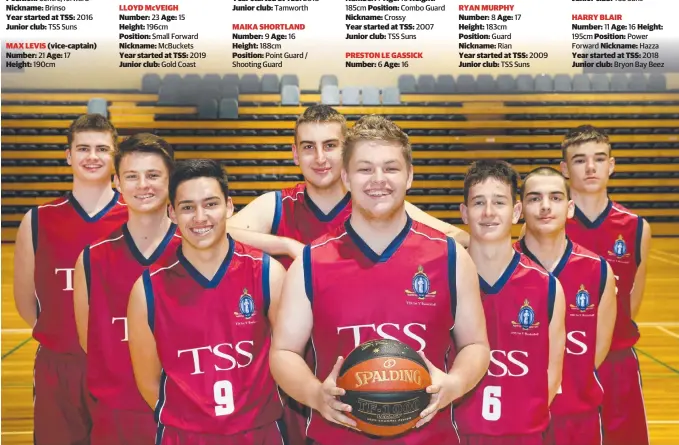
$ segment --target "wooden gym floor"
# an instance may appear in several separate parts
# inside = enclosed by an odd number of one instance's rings
[[[676,292],[679,287],[679,239],[657,238],[653,240],[645,298],[638,319],[642,336],[638,346],[638,354],[640,359],[648,419],[652,445],[676,445],[679,441],[679,299]],[[2,373],[1,377],[2,415],[0,442],[6,444],[32,444],[32,396],[33,362],[37,344],[31,337],[30,331],[15,310],[12,293],[13,254],[14,246],[10,244],[2,244]]]

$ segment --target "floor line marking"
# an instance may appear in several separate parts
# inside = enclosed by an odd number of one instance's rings
[[[32,337],[29,337],[10,350],[6,353],[2,355],[1,360],[3,360],[7,358],[7,357],[11,355],[22,347],[26,344],[31,340],[32,340]]]
[[[667,255],[675,258],[679,259],[679,254],[672,253],[667,251],[656,249],[652,249],[651,252],[656,253]]]
[[[677,334],[661,326],[656,326],[656,329],[661,330],[659,331],[663,332],[668,335],[676,338],[679,339],[679,334]]]
[[[679,322],[639,322],[638,321],[637,326],[642,327],[664,327],[668,328],[679,327]]]
[[[679,375],[679,370],[666,363],[641,349],[637,348],[634,348],[634,350],[647,357],[656,363],[666,368]],[[643,372],[641,376],[643,380]]]
[[[673,261],[663,257],[655,255],[656,254],[650,253],[649,255],[649,259],[650,258],[663,262],[673,265],[675,265],[679,266],[679,262]]]

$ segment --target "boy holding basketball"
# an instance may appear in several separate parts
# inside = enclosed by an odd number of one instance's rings
[[[469,253],[477,266],[491,352],[490,365],[487,369],[487,374],[468,396],[462,400],[455,411],[464,445],[541,445],[550,419],[549,406],[560,386],[565,342],[564,319],[564,294],[561,286],[554,276],[512,247],[511,234],[512,225],[518,222],[521,214],[521,203],[517,201],[518,175],[506,161],[477,161],[469,169],[464,180],[464,202],[461,206],[463,220],[469,225],[471,236]]]
[[[303,175],[304,181],[292,187],[266,193],[255,199],[229,219],[229,230],[240,228],[236,238],[273,255],[287,268],[301,253],[305,245],[344,223],[351,214],[352,204],[351,194],[341,180],[342,155],[347,129],[347,122],[345,116],[328,105],[319,104],[308,107],[298,118],[295,124],[295,138],[292,148],[293,159]],[[411,218],[444,232],[466,245],[468,238],[467,233],[426,213],[406,201],[406,209]],[[302,408],[292,401],[286,408],[286,417],[293,445],[301,445],[305,442],[306,416]],[[313,356],[308,353],[309,364],[313,363]],[[264,238],[261,234],[275,235]]]
[[[382,338],[399,340],[422,354],[433,383],[426,390],[432,394],[430,406],[422,407],[421,418],[414,429],[389,441],[394,444],[457,444],[458,437],[450,403],[472,389],[487,369],[489,353],[475,267],[464,249],[442,233],[412,220],[405,210],[405,195],[412,182],[412,154],[407,136],[393,123],[380,116],[364,116],[348,133],[342,159],[342,181],[352,195],[353,206],[350,218],[343,224],[304,248],[303,255],[294,261],[286,277],[280,309],[275,321],[270,361],[272,374],[282,389],[292,397],[313,409],[307,432],[310,439],[319,445],[372,444],[377,440],[352,429],[358,425],[351,417],[351,407],[335,398],[346,393],[335,384],[344,357],[363,342]],[[316,359],[315,376],[303,359],[305,346],[311,338]],[[354,407],[354,416],[361,416]]]

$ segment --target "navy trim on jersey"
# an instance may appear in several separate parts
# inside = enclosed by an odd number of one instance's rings
[[[552,273],[557,278],[566,266],[569,260],[572,253],[573,248],[573,244],[570,239],[566,238],[567,240],[566,248],[562,256],[554,269]],[[539,265],[544,269],[547,270],[540,262],[536,256],[529,250],[525,242],[525,238],[522,238],[520,241],[521,250],[527,257]]]
[[[119,197],[119,192],[116,190],[114,190],[114,195],[111,201],[102,209],[96,214],[91,216],[84,210],[80,204],[75,198],[72,193],[69,192],[68,199],[71,204],[76,212],[80,215],[82,219],[89,223],[96,222],[104,216],[115,206],[118,201]]]
[[[157,428],[155,440],[155,445],[161,445],[165,427],[165,425],[158,423]]]
[[[270,256],[264,252],[262,259],[262,292],[264,304],[264,315],[268,317],[268,311],[270,304]]]
[[[311,245],[306,245],[303,250],[303,260],[304,282],[306,295],[310,302],[313,307],[313,289],[312,278],[311,255]]]
[[[127,222],[122,225],[123,238],[129,250],[138,263],[143,266],[147,267],[155,263],[165,250],[167,246],[176,233],[177,225],[172,222],[167,232],[161,242],[149,258],[146,258],[140,251],[135,243],[133,238],[127,226]]]
[[[549,322],[551,322],[555,303],[556,285],[557,280],[554,274],[549,274],[548,295],[548,301],[547,299],[548,307],[548,316]]]
[[[479,274],[479,281],[481,290],[486,294],[495,294],[499,293],[504,286],[512,275],[517,267],[519,263],[520,259],[520,254],[514,250],[514,255],[512,259],[503,273],[493,286],[489,285]]]
[[[599,227],[605,220],[609,214],[612,208],[613,201],[609,199],[606,207],[602,213],[593,221],[590,221],[576,205],[575,208],[574,217],[582,223],[585,227],[589,229],[593,229]]]
[[[600,282],[599,299],[600,303],[605,290],[607,279],[608,270],[606,261],[603,257],[599,257],[600,259]]]
[[[641,255],[641,245],[643,234],[643,218],[639,216],[638,217],[635,244],[635,259],[636,265],[638,268],[642,260]]]
[[[155,441],[156,445],[160,445],[161,444],[165,426],[161,423],[160,419],[160,415],[166,399],[165,389],[166,383],[168,377],[164,369],[161,369],[161,375],[159,387],[159,397],[158,401],[154,410],[154,418],[157,424],[156,440]]]
[[[286,423],[281,419],[277,419],[275,422],[281,435],[281,437],[283,445],[288,445],[290,444],[288,432]]]
[[[351,196],[349,192],[347,192],[341,201],[340,200],[327,215],[315,204],[308,194],[306,187],[304,190],[304,198],[307,204],[312,212],[319,221],[324,222],[329,222],[333,220],[347,205],[351,201]]]
[[[275,204],[273,220],[272,219],[271,234],[276,235],[278,231],[282,214],[282,191],[275,191]]]
[[[450,296],[451,308],[453,319],[455,319],[457,303],[456,263],[456,244],[454,240],[447,236],[448,254],[448,272],[449,290]]]
[[[88,244],[83,251],[83,265],[86,282],[87,297],[88,303],[90,300],[91,275],[90,252],[90,247]]]
[[[381,255],[379,255],[372,250],[369,246],[356,232],[352,227],[349,219],[345,222],[345,226],[347,233],[363,254],[370,260],[376,263],[379,262],[386,262],[398,249],[405,240],[412,226],[413,221],[410,216],[407,215],[407,220],[405,226],[397,236],[392,241]]]
[[[217,286],[226,273],[232,259],[234,250],[234,240],[227,234],[228,251],[219,268],[211,280],[208,279],[199,272],[186,258],[183,254],[182,246],[180,245],[177,250],[177,256],[179,261],[186,270],[198,284],[205,288],[213,288]]]
[[[30,215],[31,221],[32,241],[34,253],[34,256],[37,252],[38,242],[38,208],[32,208],[31,211],[31,217]]]
[[[150,329],[153,333],[154,330],[155,314],[155,309],[154,298],[151,280],[150,273],[147,268],[142,274],[142,279],[144,287],[147,307],[147,318]]]

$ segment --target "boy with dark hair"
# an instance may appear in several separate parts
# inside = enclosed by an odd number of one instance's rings
[[[250,443],[273,445],[284,443],[285,427],[281,422],[282,404],[269,369],[268,358],[271,335],[270,325],[274,320],[285,270],[280,264],[261,251],[235,241],[226,232],[227,219],[234,209],[229,195],[226,172],[214,161],[201,159],[179,162],[169,182],[170,217],[181,232],[181,244],[169,257],[147,269],[133,286],[128,307],[129,345],[135,379],[142,397],[155,412],[158,423],[156,443],[164,445],[201,445],[209,443]]]
[[[455,411],[463,445],[541,445],[550,420],[549,406],[561,382],[565,338],[564,325],[564,297],[562,288],[554,276],[532,261],[512,248],[511,233],[512,225],[517,223],[521,214],[521,203],[517,202],[518,174],[507,162],[492,160],[474,162],[467,172],[464,183],[464,202],[461,206],[463,220],[469,225],[471,236],[469,253],[477,267],[490,347],[490,363],[485,376],[469,396],[464,398]]]

